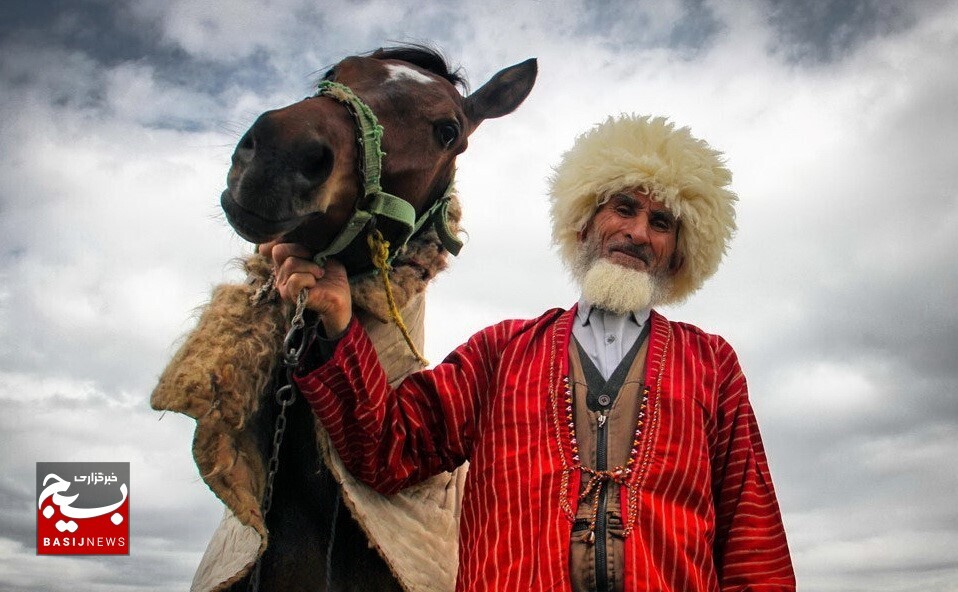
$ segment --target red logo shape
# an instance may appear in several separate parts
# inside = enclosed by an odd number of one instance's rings
[[[37,463],[37,554],[42,555],[129,555],[129,463],[81,463]]]

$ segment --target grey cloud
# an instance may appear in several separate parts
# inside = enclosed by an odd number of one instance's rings
[[[5,590],[22,592],[64,592],[81,589],[89,589],[107,592],[169,592],[188,589],[191,578],[181,575],[189,572],[192,565],[180,555],[168,552],[162,555],[141,552],[136,560],[136,548],[131,548],[131,556],[90,556],[56,557],[36,556],[34,550],[18,550],[0,558],[0,578]],[[51,573],[50,561],[56,561],[56,573]]]
[[[583,13],[575,29],[577,34],[598,39],[604,44],[618,51],[626,52],[649,47],[667,48],[675,51],[687,59],[692,58],[711,45],[713,38],[724,29],[707,2],[700,0],[677,0],[679,1],[650,3],[619,1],[592,3],[587,2],[582,5]]]
[[[0,39],[13,40],[20,43],[30,43],[43,38],[43,45],[57,45],[71,52],[81,53],[100,63],[110,65],[129,60],[136,60],[148,54],[155,55],[160,49],[157,44],[160,39],[154,29],[135,27],[124,17],[125,9],[115,3],[93,0],[81,0],[70,2],[55,0],[41,0],[35,1],[11,0],[4,3],[4,14],[0,21]]]
[[[0,521],[4,525],[3,537],[12,540],[26,548],[35,547],[36,537],[36,520],[34,506],[35,493],[32,488],[24,486],[28,481],[25,475],[6,476],[0,484]]]
[[[780,37],[773,42],[773,50],[780,52],[790,61],[802,63],[820,63],[840,60],[872,37],[896,33],[915,23],[915,3],[885,2],[878,0],[821,0],[809,2],[795,2],[787,0],[765,0],[769,21]]]

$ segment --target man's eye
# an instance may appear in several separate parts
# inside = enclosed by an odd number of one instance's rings
[[[652,218],[652,224],[656,229],[664,231],[670,231],[674,225],[674,221],[666,217],[658,216]]]

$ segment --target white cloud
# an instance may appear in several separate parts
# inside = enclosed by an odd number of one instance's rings
[[[879,383],[887,378],[875,373],[875,368],[862,367],[852,362],[845,363],[822,361],[809,366],[794,365],[787,369],[787,375],[779,377],[777,390],[778,398],[775,412],[785,418],[800,415],[809,422],[831,421],[844,423],[851,417],[858,415],[868,416],[873,410],[880,409],[885,401],[881,400],[882,391]]]
[[[217,103],[216,98],[205,93],[165,84],[161,81],[156,80],[153,68],[147,64],[124,63],[109,70],[106,74],[104,84],[105,100],[118,119],[150,127],[164,126],[169,127],[181,126],[199,121],[206,121],[226,108]]]
[[[897,531],[893,534],[888,533],[855,540],[824,538],[812,548],[795,554],[803,564],[816,567],[804,574],[797,573],[800,585],[811,590],[843,592],[850,589],[848,582],[855,582],[862,589],[881,591],[904,591],[941,590],[945,592],[955,591],[954,581],[944,567],[954,563],[952,550],[958,543],[954,533],[937,531]]]
[[[316,5],[297,1],[268,3],[133,3],[119,15],[140,27],[160,26],[160,57],[105,64],[72,46],[59,46],[58,28],[47,41],[0,40],[0,400],[9,410],[0,420],[4,454],[2,487],[17,503],[0,509],[0,518],[20,535],[0,540],[0,584],[17,588],[96,582],[97,589],[150,588],[138,569],[183,588],[219,514],[219,505],[198,478],[190,458],[191,420],[167,414],[161,422],[146,406],[148,390],[212,284],[237,276],[226,263],[250,248],[232,234],[217,209],[233,143],[260,111],[297,100],[308,91],[311,73],[340,57],[397,39],[432,39],[464,66],[474,89],[502,67],[538,55],[541,76],[528,101],[512,116],[483,123],[460,160],[459,184],[470,238],[462,256],[430,289],[426,356],[435,361],[484,324],[570,304],[577,297],[550,248],[546,180],[552,166],[578,133],[611,113],[665,113],[727,153],[740,197],[738,236],[723,270],[689,303],[667,313],[725,335],[737,347],[750,382],[786,517],[801,583],[806,590],[955,590],[953,471],[958,410],[954,405],[958,280],[958,180],[951,148],[958,141],[956,4],[927,2],[915,8],[915,26],[851,46],[839,61],[806,65],[787,63],[764,3],[705,3],[695,15],[682,2],[608,5],[605,13],[584,2],[456,3],[426,7],[386,1]],[[133,569],[95,560],[63,560],[56,575],[22,543],[31,521],[17,513],[30,502],[33,464],[38,460],[88,460],[98,455],[131,459],[137,492]],[[698,52],[664,44],[682,25],[708,23],[708,10],[718,23]],[[183,60],[182,76],[172,76],[171,59]]]
[[[289,46],[289,38],[282,36],[283,32],[295,33],[300,31],[300,13],[308,4],[304,2],[260,2],[244,1],[236,2],[218,1],[199,3],[184,1],[158,3],[148,2],[133,2],[130,7],[131,13],[145,22],[152,24],[158,23],[166,40],[180,47],[190,54],[217,60],[230,60],[241,59],[256,51],[269,51]]]

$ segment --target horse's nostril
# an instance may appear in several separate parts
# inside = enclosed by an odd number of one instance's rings
[[[238,147],[245,150],[254,150],[254,143],[253,136],[251,132],[247,132],[239,142]]]
[[[313,188],[325,182],[329,177],[331,173],[334,159],[332,151],[329,146],[322,142],[317,141],[301,153],[299,172],[305,179],[309,188]]]
[[[233,163],[239,163],[246,164],[250,162],[255,154],[255,145],[252,130],[248,130],[238,143],[233,155]]]
[[[240,138],[239,145],[236,147],[246,150],[253,150],[253,130],[249,130]]]

